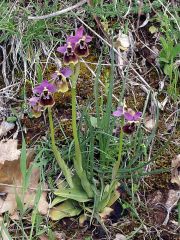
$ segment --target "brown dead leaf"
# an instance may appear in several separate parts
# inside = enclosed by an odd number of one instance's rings
[[[160,191],[158,190],[148,196],[148,200],[147,202],[149,209],[149,213],[151,220],[154,223],[152,224],[163,225],[167,225],[168,222],[170,217],[170,214],[172,210],[177,204],[180,198],[180,191],[172,189],[170,189],[168,190]]]
[[[39,240],[48,240],[49,239],[48,236],[44,235],[40,235],[42,236],[39,236]]]
[[[172,160],[172,165],[171,163],[172,168],[171,173],[171,182],[174,183],[176,183],[180,188],[180,154],[178,155]]]
[[[0,153],[1,151],[0,160],[0,183],[3,184],[14,184],[17,186],[20,182],[21,184],[22,177],[20,169],[20,150],[17,149],[17,140],[9,140],[6,142],[0,142]],[[32,162],[34,158],[34,150],[32,149],[28,149],[27,152],[27,167],[29,166],[30,162]],[[0,185],[0,192],[7,192],[5,191],[4,190],[5,186]],[[9,188],[8,193],[13,192],[14,194],[14,190],[13,188]]]
[[[66,238],[65,234],[63,232],[59,232],[55,231],[54,234],[55,239],[58,240],[65,240]],[[48,236],[43,234],[44,235],[39,236],[39,240],[49,240],[49,237]]]
[[[0,166],[6,161],[13,161],[19,159],[20,155],[20,150],[17,149],[17,140],[11,139],[9,139],[9,140],[5,142],[3,141],[0,142]]]
[[[17,206],[16,199],[16,195],[17,193],[21,199],[22,193],[22,175],[20,169],[20,150],[17,149],[17,140],[9,140],[5,143],[0,141],[0,152],[2,153],[0,156],[0,193],[4,193],[7,195],[5,199],[0,198],[0,215],[3,213],[8,211],[12,216],[12,218],[17,218],[16,210]],[[24,203],[29,207],[33,207],[36,194],[36,189],[38,186],[40,175],[39,169],[33,167],[29,182],[29,187],[27,191],[24,196]],[[48,210],[48,204],[46,200],[47,192],[42,192],[38,205],[38,209],[41,214],[46,214]],[[29,167],[32,162],[34,158],[34,149],[27,149],[27,167]],[[48,186],[43,186],[46,187]]]

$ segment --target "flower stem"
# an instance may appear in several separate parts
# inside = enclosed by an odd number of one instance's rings
[[[83,169],[82,160],[82,155],[79,142],[77,130],[77,124],[76,105],[76,84],[79,73],[80,67],[80,63],[77,63],[74,70],[74,74],[71,78],[72,84],[71,92],[72,96],[72,123],[73,135],[75,146],[75,151],[74,166],[78,176],[79,176],[83,188],[86,192],[88,196],[88,197],[92,198],[93,196],[92,188],[91,185],[88,180],[86,173]]]
[[[120,167],[122,154],[123,144],[123,134],[124,136],[123,131],[123,130],[122,127],[120,131],[119,146],[118,159],[114,165],[113,167],[112,174],[112,180],[115,180],[119,169]]]
[[[71,172],[64,160],[62,158],[60,152],[57,147],[55,143],[55,134],[53,122],[52,113],[51,107],[48,107],[48,115],[49,119],[50,131],[52,147],[53,152],[56,159],[66,179],[66,180],[71,188],[75,187],[74,186],[72,179]]]
[[[75,146],[75,155],[76,161],[75,166],[76,164],[75,169],[76,167],[77,165],[77,170],[79,173],[83,171],[82,164],[82,156],[80,148],[80,146],[77,133],[76,114],[76,88],[72,88],[71,90],[72,98],[72,123],[73,135]]]

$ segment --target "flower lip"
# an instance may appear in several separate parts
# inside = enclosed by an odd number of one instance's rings
[[[66,79],[61,79],[63,80],[54,80],[56,81],[56,85],[59,93],[60,92],[64,93],[67,92],[69,90],[68,81],[67,83]]]
[[[75,47],[75,50],[74,50],[77,56],[78,55],[80,57],[87,57],[89,54],[89,50],[87,45],[84,41],[83,43],[77,43]]]
[[[39,100],[40,105],[46,107],[50,107],[54,105],[55,103],[54,99],[51,93],[46,90],[41,94],[40,98],[40,102]]]
[[[64,64],[67,65],[71,64],[69,63],[76,64],[78,62],[78,58],[76,54],[74,52],[74,44],[70,42],[69,43],[69,39],[66,45],[58,47],[57,50],[59,52],[64,54],[63,61],[64,59]]]
[[[136,129],[136,127],[135,122],[131,122],[133,123],[128,123],[122,127],[123,132],[127,134],[132,134]]]
[[[29,99],[29,103],[31,107],[32,115],[36,118],[40,117],[42,112],[42,106],[40,104],[40,97],[33,96],[33,97]]]
[[[49,80],[43,80],[43,81],[40,85],[36,86],[33,90],[33,93],[41,94],[45,91],[48,91],[50,93],[54,93],[56,91],[56,87],[52,84],[47,81]]]
[[[54,83],[58,91],[59,92],[63,92],[63,93],[68,91],[69,89],[68,84],[66,78],[70,77],[72,73],[72,70],[70,68],[66,67],[62,68],[58,70],[52,75],[52,79],[54,80]]]
[[[77,56],[74,52],[74,51],[70,53],[72,54],[70,54],[66,52],[65,52],[63,60],[64,60],[64,64],[67,65],[69,65],[71,63],[75,65],[78,61],[78,57]]]

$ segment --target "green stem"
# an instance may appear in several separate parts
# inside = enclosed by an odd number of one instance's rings
[[[121,127],[120,133],[119,144],[119,148],[118,159],[116,163],[114,164],[112,172],[112,180],[115,180],[119,169],[120,167],[122,154],[123,144],[123,134],[124,136],[123,131]]]
[[[73,135],[75,146],[75,154],[76,162],[74,162],[76,170],[80,173],[78,175],[83,171],[82,164],[82,156],[80,148],[80,146],[77,133],[76,115],[76,88],[72,88],[71,90],[72,98],[72,125]]]
[[[52,113],[51,107],[48,107],[48,114],[50,127],[50,131],[52,147],[53,152],[56,159],[66,179],[66,180],[71,188],[75,187],[74,186],[72,179],[71,172],[70,170],[63,159],[62,158],[60,153],[56,145],[55,140],[55,134],[53,122]]]
[[[88,196],[88,197],[92,198],[93,196],[92,188],[88,180],[86,173],[83,169],[82,160],[82,155],[79,142],[78,136],[77,125],[76,106],[76,83],[78,78],[80,67],[80,63],[76,64],[74,72],[74,73],[71,78],[72,84],[71,92],[72,96],[72,125],[73,135],[75,146],[75,151],[74,166],[78,176],[79,176],[83,188],[86,192]]]

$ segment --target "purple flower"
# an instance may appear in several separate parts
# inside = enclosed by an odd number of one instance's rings
[[[29,103],[31,107],[32,113],[32,115],[36,118],[40,117],[43,109],[42,110],[42,105],[41,107],[39,100],[41,99],[38,97],[34,97],[36,96],[33,97],[29,99]]]
[[[70,42],[71,44],[75,44],[74,52],[80,57],[87,57],[89,54],[89,50],[87,42],[88,43],[92,41],[92,37],[86,34],[84,34],[84,27],[82,26],[79,28],[78,28],[75,34],[75,36],[70,36],[67,38],[67,42]]]
[[[118,117],[124,116],[125,120],[129,122],[132,122],[139,121],[142,114],[141,112],[135,112],[131,109],[129,107],[126,111],[123,107],[118,107],[116,111],[113,112],[113,116]]]
[[[68,91],[69,87],[68,86],[67,78],[70,77],[71,73],[72,75],[72,70],[69,68],[64,68],[60,69],[61,70],[55,72],[52,76],[52,78],[54,81],[54,83],[56,87],[59,92],[63,92],[63,93]]]
[[[64,55],[63,60],[64,60],[64,64],[67,65],[71,64],[71,63],[75,65],[78,61],[78,58],[74,51],[74,44],[70,43],[72,42],[66,42],[68,43],[63,46],[58,47],[57,50],[59,52],[63,54]]]
[[[79,27],[75,33],[75,36],[69,36],[67,39],[67,41],[73,43],[71,44],[76,44],[79,40],[83,39],[86,43],[88,43],[92,41],[92,37],[86,34],[84,34],[84,28],[82,25],[80,28]]]
[[[135,112],[130,108],[126,109],[123,107],[118,107],[116,111],[113,112],[113,116],[118,117],[124,117],[125,121],[126,121],[123,127],[122,128],[123,132],[124,132],[128,134],[132,134],[136,129],[136,127],[135,123],[139,121],[142,115],[142,113],[140,112]],[[114,132],[119,132],[117,131],[116,131]]]
[[[47,81],[48,80],[43,80],[43,81],[40,85],[36,86],[33,90],[33,94],[34,93],[42,94],[45,90],[51,93],[54,93],[56,91],[56,87],[52,84]]]
[[[38,94],[40,95],[39,100],[40,105],[43,106],[47,106],[45,107],[52,106],[53,106],[55,102],[54,103],[53,94],[56,90],[56,89],[55,85],[54,85],[50,83],[46,80],[44,80],[41,84],[37,86],[33,89],[33,93]]]
[[[135,112],[131,109],[128,109],[128,110],[124,112],[124,116],[125,120],[129,121],[130,122],[134,122],[139,121],[142,114],[141,112]]]

